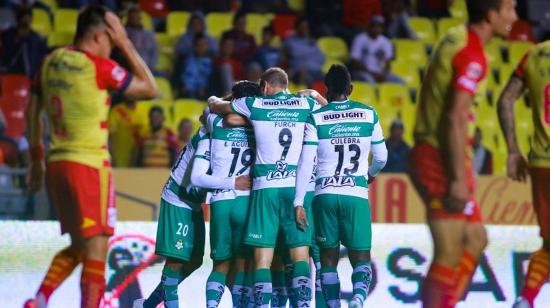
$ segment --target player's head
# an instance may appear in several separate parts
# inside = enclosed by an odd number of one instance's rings
[[[109,57],[113,46],[109,35],[107,31],[108,26],[105,17],[108,11],[105,7],[98,5],[88,5],[79,14],[77,22],[77,27],[74,41],[76,45],[82,43],[86,43],[87,47],[93,49],[92,52],[98,56],[105,57]]]
[[[233,99],[236,99],[244,97],[260,96],[262,94],[261,91],[260,87],[257,83],[245,80],[243,81],[236,82],[231,91],[232,93],[231,95]]]
[[[515,8],[516,0],[466,0],[467,9],[469,18],[469,23],[476,24],[486,22],[490,25],[493,32],[493,34],[503,37],[508,36],[513,24],[517,19]]]
[[[164,124],[164,112],[162,108],[158,106],[154,106],[150,109],[149,114],[149,118],[150,126],[153,131],[156,131],[162,128]]]
[[[180,122],[178,126],[178,139],[183,142],[186,142],[190,140],[192,133],[193,127],[192,122],[189,118],[185,118],[180,121]]]
[[[272,95],[286,90],[288,86],[288,76],[285,71],[277,67],[273,67],[266,70],[262,75],[260,79],[260,87],[263,94],[268,95]]]
[[[338,64],[333,64],[330,68],[325,77],[325,85],[327,89],[327,98],[329,102],[332,101],[345,100],[351,94],[353,87],[351,83],[351,78],[350,74],[348,70],[344,65]]]

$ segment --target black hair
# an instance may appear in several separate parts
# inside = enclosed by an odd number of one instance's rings
[[[262,94],[261,91],[260,87],[257,83],[245,80],[241,81],[239,81],[233,85],[232,90],[231,88],[232,98],[235,99],[245,97],[259,96]]]
[[[262,75],[260,81],[260,87],[261,87],[266,83],[271,85],[278,86],[285,89],[288,87],[288,76],[285,71],[280,68],[276,67],[274,67],[267,69]]]
[[[149,111],[149,115],[150,117],[153,113],[158,112],[163,115],[164,115],[164,110],[159,106],[153,106]]]
[[[466,4],[468,15],[469,22],[473,23],[477,23],[486,20],[488,16],[489,11],[494,10],[499,11],[501,7],[503,0],[466,0]]]
[[[235,25],[238,20],[242,17],[246,17],[246,12],[242,11],[238,11],[233,17],[232,24]]]
[[[105,20],[105,16],[108,11],[108,9],[103,6],[99,5],[89,5],[84,8],[79,14],[77,22],[77,27],[76,31],[75,40],[79,40],[82,39],[91,32],[94,28],[107,25]]]
[[[16,20],[18,21],[25,16],[30,15],[28,16],[32,16],[32,10],[27,8],[18,8],[16,12]]]
[[[327,96],[333,100],[338,96],[343,95],[347,96],[351,89],[351,78],[350,74],[348,70],[345,65],[339,64],[333,64],[330,68],[325,77],[324,81],[327,88]]]

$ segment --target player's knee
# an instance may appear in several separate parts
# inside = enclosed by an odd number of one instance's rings
[[[307,246],[303,246],[299,247],[293,248],[290,251],[290,255],[293,262],[303,261],[308,262],[309,262],[309,247]]]
[[[104,260],[106,257],[108,249],[108,237],[104,236],[97,236],[86,239],[84,247],[85,253],[85,257],[89,259]]]
[[[488,244],[488,236],[485,228],[481,225],[471,230],[469,230],[468,235],[466,239],[466,249],[472,252],[477,255],[481,255],[481,254]]]

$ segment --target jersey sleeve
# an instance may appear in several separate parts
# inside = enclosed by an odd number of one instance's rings
[[[318,145],[319,143],[317,131],[317,128],[315,124],[314,118],[312,114],[310,114],[305,124],[304,137],[303,145]]]
[[[210,167],[210,139],[206,138],[199,141],[194,157],[193,165],[191,173],[191,184],[196,187],[212,189],[235,189],[235,179],[227,177],[227,178],[213,176],[208,174]]]
[[[374,115],[374,124],[373,131],[371,139],[371,144],[377,144],[384,143],[384,137],[383,133],[378,116],[376,111],[373,111]]]
[[[194,157],[199,159],[203,159],[209,162],[210,160],[210,142],[209,138],[201,138],[198,142],[197,147],[194,154]]]
[[[218,117],[216,114],[212,113],[208,115],[207,121],[206,130],[208,133],[212,133],[214,131],[214,127],[216,122],[216,120]]]
[[[130,83],[132,78],[132,76],[127,70],[122,67],[116,62],[112,60],[108,59],[98,58],[93,58],[96,65],[97,75],[97,84],[100,89],[106,89],[122,93],[126,90]]]
[[[251,112],[251,106],[255,98],[251,97],[244,97],[232,101],[230,104],[231,109],[236,113],[241,115],[245,117],[246,118],[250,118]]]
[[[524,80],[526,75],[525,69],[526,71],[526,63],[529,57],[530,53],[530,51],[527,51],[522,57],[520,61],[515,69],[512,75]]]
[[[452,61],[453,71],[452,87],[457,90],[464,91],[474,96],[480,82],[482,81],[486,74],[486,65],[482,55],[469,51],[471,52],[460,52],[456,54]]]

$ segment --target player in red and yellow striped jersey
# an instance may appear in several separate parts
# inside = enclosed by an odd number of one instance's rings
[[[29,169],[29,185],[32,190],[40,189],[45,171],[43,146],[41,142],[41,125],[39,115],[42,108],[47,111],[51,135],[51,144],[46,171],[49,195],[60,221],[62,233],[70,233],[72,243],[56,255],[48,272],[34,299],[27,302],[26,307],[45,307],[51,294],[79,263],[83,263],[81,282],[81,307],[99,307],[105,285],[104,272],[108,238],[112,234],[116,216],[114,201],[114,191],[111,181],[110,160],[107,143],[108,138],[107,121],[110,102],[109,91],[119,91],[130,99],[143,99],[156,96],[156,85],[151,73],[127,37],[118,17],[101,6],[90,6],[82,10],[78,18],[74,46],[56,49],[45,60],[37,77],[34,96],[29,106],[29,138],[33,160]],[[131,74],[108,58],[114,45],[121,50],[131,69]]]
[[[469,156],[469,134],[474,132],[472,123],[474,119],[471,109],[475,94],[481,92],[478,88],[487,74],[487,62],[483,46],[495,35],[506,36],[516,18],[514,0],[466,0],[469,17],[468,24],[452,28],[438,43],[429,64],[420,92],[415,129],[415,144],[410,154],[411,177],[427,208],[427,218],[434,243],[434,258],[430,267],[422,289],[422,299],[424,307],[453,307],[462,296],[470,280],[478,260],[487,243],[487,235],[481,220],[480,211],[474,199],[474,184],[471,158]]]
[[[543,284],[547,282],[550,276],[550,189],[550,128],[550,40],[535,46],[525,54],[502,93],[498,105],[498,111],[501,127],[507,143],[508,153],[507,172],[509,177],[514,180],[525,181],[529,173],[531,177],[533,204],[540,227],[540,234],[543,240],[543,246],[531,256],[528,270],[520,297],[513,307],[533,307],[534,300]],[[529,100],[532,111],[532,119],[534,126],[534,137],[532,141],[528,164],[519,149],[515,129],[514,104],[524,91],[529,92]]]

